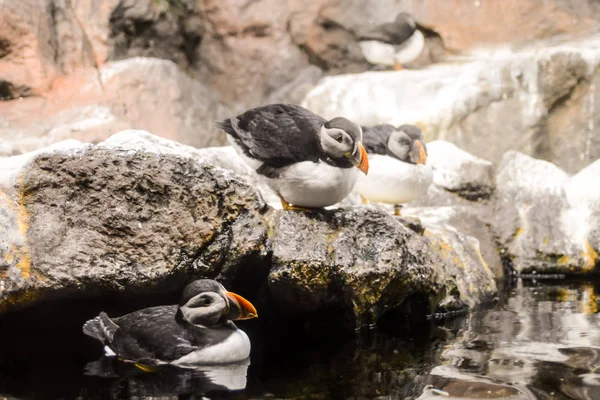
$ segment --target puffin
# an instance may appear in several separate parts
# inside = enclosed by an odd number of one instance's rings
[[[357,169],[367,175],[369,167],[367,152],[362,144],[362,131],[360,126],[345,118],[339,117],[327,120],[303,107],[291,104],[272,104],[251,109],[237,116],[218,122],[217,126],[227,133],[229,141],[244,161],[260,175],[266,179],[266,183],[280,198],[283,209],[308,211],[329,206],[339,202],[351,193],[357,178]]]
[[[402,125],[397,127],[387,124],[370,127],[363,127],[364,143],[370,159],[370,172],[368,176],[358,178],[355,189],[365,204],[369,201],[381,202],[394,204],[395,215],[400,215],[401,204],[415,200],[425,195],[433,179],[433,171],[431,167],[426,165],[427,157],[427,151],[423,133],[419,128],[413,125]]]
[[[233,363],[248,360],[251,345],[248,336],[231,321],[257,318],[257,312],[253,305],[241,296],[228,291],[217,280],[201,279],[192,282],[185,287],[178,305],[168,305],[145,308],[113,319],[103,312],[83,325],[83,332],[104,344],[107,355],[115,355],[125,361],[133,362],[141,369],[162,364],[185,365],[200,365]]]
[[[376,65],[381,65],[389,67],[393,66],[395,70],[403,69],[403,65],[413,62],[423,53],[426,43],[424,32],[420,28],[412,17],[407,13],[404,12],[397,15],[393,22],[379,25],[370,30],[363,33],[358,36],[358,41],[362,54],[369,63]]]

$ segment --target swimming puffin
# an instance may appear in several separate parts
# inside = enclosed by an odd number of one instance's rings
[[[408,13],[400,13],[393,22],[381,24],[366,32],[358,36],[358,40],[361,51],[368,62],[375,65],[393,66],[397,70],[402,69],[402,65],[407,64],[417,59],[421,55],[425,48],[425,37],[413,18]]]
[[[307,210],[311,208],[322,208],[336,203],[344,199],[353,189],[357,176],[356,167],[366,175],[369,167],[367,154],[362,144],[362,132],[361,127],[345,118],[339,117],[327,120],[298,105],[286,104],[273,104],[248,110],[242,114],[217,123],[220,128],[226,132],[232,145],[249,166],[265,177],[268,185],[279,197],[284,209]]]
[[[365,177],[359,177],[354,190],[361,195],[363,202],[372,201],[395,204],[395,214],[399,216],[401,204],[412,201],[426,194],[433,179],[433,173],[432,168],[426,165],[427,157],[427,152],[422,131],[418,127],[411,125],[403,125],[397,128],[391,125],[386,124],[373,127],[363,127],[364,143],[370,159],[370,174]]]
[[[250,343],[248,336],[241,330],[236,327],[232,320],[244,320],[258,317],[256,310],[250,302],[235,293],[229,292],[219,283],[213,280],[203,279],[188,284],[183,291],[179,304],[146,308],[115,318],[111,318],[103,312],[83,325],[83,332],[103,343],[108,354],[112,353],[124,360],[139,363],[142,367],[163,364],[221,364],[242,361],[249,357]]]

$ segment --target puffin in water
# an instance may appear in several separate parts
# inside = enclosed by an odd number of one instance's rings
[[[298,105],[286,104],[273,104],[248,110],[241,115],[219,122],[218,126],[227,133],[231,144],[250,167],[265,178],[268,185],[279,197],[284,209],[304,210],[329,206],[343,200],[353,189],[357,176],[356,167],[366,175],[369,167],[367,154],[362,144],[362,132],[361,127],[345,118],[339,117],[327,120]]]
[[[358,178],[354,191],[360,194],[364,203],[371,201],[395,204],[395,215],[400,215],[400,205],[417,199],[425,195],[433,179],[433,173],[432,168],[426,165],[427,153],[423,132],[417,127],[412,125],[403,125],[397,128],[388,124],[371,127],[363,127],[364,143],[370,159],[370,172],[368,176]]]
[[[256,310],[250,302],[235,293],[229,292],[219,283],[213,280],[203,279],[188,284],[183,291],[179,304],[146,308],[115,318],[111,318],[103,312],[83,325],[83,333],[104,343],[107,354],[115,354],[121,359],[134,362],[143,369],[147,366],[166,364],[186,365],[193,364],[221,364],[238,362],[248,359],[250,352],[250,342],[248,336],[234,324],[232,320],[244,320],[258,317]]]
[[[371,64],[392,67],[397,70],[402,69],[403,65],[410,63],[416,60],[424,51],[426,42],[424,34],[410,15],[406,13],[400,13],[393,22],[380,25],[358,36],[358,40],[361,51],[366,60]]]

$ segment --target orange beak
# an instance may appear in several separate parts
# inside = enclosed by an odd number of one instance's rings
[[[369,167],[368,156],[366,151],[362,143],[358,142],[357,150],[354,155],[348,155],[348,156],[354,165],[366,175],[368,174]]]
[[[418,155],[415,160],[414,160],[416,164],[426,164],[427,159],[427,155],[423,145],[422,144],[418,139],[414,142],[418,152]]]
[[[236,303],[239,307],[240,311],[240,316],[234,319],[237,320],[245,320],[254,318],[258,318],[257,312],[254,306],[247,300],[243,297],[237,294],[232,292],[226,291],[225,294],[229,301]]]

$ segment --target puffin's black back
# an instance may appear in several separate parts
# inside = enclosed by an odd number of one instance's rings
[[[394,22],[387,23],[380,25],[365,33],[359,36],[359,40],[373,40],[395,45],[401,44],[412,36],[416,29],[408,23],[406,17],[399,15]]]
[[[396,129],[393,125],[385,124],[372,127],[362,127],[363,135],[363,145],[368,154],[380,154],[384,155],[387,154],[387,142],[392,133]]]
[[[300,106],[288,104],[274,104],[251,109],[238,116],[219,122],[218,126],[231,136],[247,156],[261,161],[269,166],[278,168],[303,161],[318,161],[323,154],[318,136],[321,126],[326,122],[323,118]]]

